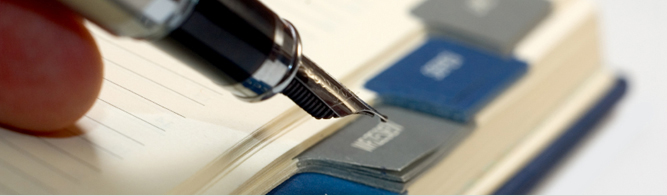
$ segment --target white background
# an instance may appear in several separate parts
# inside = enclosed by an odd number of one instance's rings
[[[599,10],[604,56],[606,64],[626,76],[629,82],[629,91],[614,111],[599,128],[588,137],[534,190],[533,194],[667,194],[667,0],[596,0]]]

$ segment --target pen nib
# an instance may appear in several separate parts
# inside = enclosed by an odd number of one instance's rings
[[[285,95],[316,119],[326,119],[342,117],[353,114],[362,114],[372,116],[378,116],[382,122],[386,122],[388,118],[370,106],[341,84],[330,76],[306,57],[302,57],[298,70],[292,82],[281,92]]]

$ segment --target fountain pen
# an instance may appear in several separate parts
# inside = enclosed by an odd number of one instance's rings
[[[117,36],[126,37],[149,41],[156,47],[175,57],[187,65],[192,67],[242,100],[249,102],[255,102],[265,100],[277,94],[283,94],[316,119],[327,119],[347,116],[353,114],[362,114],[379,117],[383,122],[388,118],[378,112],[302,54],[301,40],[295,27],[288,20],[283,19],[257,0],[59,0],[64,4],[107,31]]]

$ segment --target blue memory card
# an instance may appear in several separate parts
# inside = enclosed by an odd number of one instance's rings
[[[506,87],[526,72],[527,67],[525,63],[511,57],[505,57],[479,50],[446,40],[438,38],[430,38],[425,44],[390,67],[366,83],[365,87],[376,92],[383,103],[415,110],[461,122],[467,122],[488,102]]]

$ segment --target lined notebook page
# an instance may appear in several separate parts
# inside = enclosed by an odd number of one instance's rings
[[[211,167],[211,163],[236,150],[241,152],[252,151],[254,146],[239,145],[254,140],[257,130],[272,120],[279,121],[289,111],[299,111],[293,103],[283,96],[277,96],[265,102],[249,104],[239,100],[192,69],[144,42],[116,38],[107,34],[93,25],[89,25],[104,57],[105,75],[102,91],[93,108],[73,126],[67,129],[73,136],[59,138],[37,137],[0,129],[0,180],[0,193],[15,194],[155,194],[166,193],[178,186],[182,187],[186,179],[198,179],[197,174]],[[304,53],[335,77],[346,76],[373,58],[419,26],[406,15],[413,1],[305,1],[265,1],[272,9],[294,23],[300,31],[304,41]],[[243,182],[268,165],[271,159],[248,159],[256,162],[240,162],[241,166],[219,177],[226,179],[234,179],[235,183],[228,186],[217,186],[216,193],[228,193],[240,186]],[[299,144],[298,140],[278,142],[264,148],[276,153],[284,153]],[[218,184],[203,178],[191,189],[198,190],[198,184]],[[316,134],[318,130],[313,130],[310,134]],[[77,131],[85,134],[76,135]]]
[[[92,109],[72,127],[67,129],[73,133],[86,132],[78,136],[55,138],[35,137],[8,131],[0,131],[0,172],[12,178],[3,178],[0,188],[10,193],[33,194],[81,194],[164,193],[188,177],[253,131],[291,106],[290,100],[278,98],[266,103],[256,104],[243,103],[224,90],[210,82],[188,67],[161,53],[145,43],[129,40],[119,40],[91,26],[99,47],[103,54],[105,75],[102,92]]]

